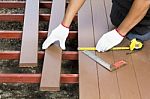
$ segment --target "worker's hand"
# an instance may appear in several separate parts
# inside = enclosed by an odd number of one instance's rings
[[[116,29],[113,30],[103,35],[98,42],[96,46],[96,50],[99,52],[103,52],[108,50],[117,45],[122,41],[124,37],[119,34],[116,30]]]
[[[42,49],[47,49],[50,45],[56,41],[59,41],[60,42],[60,46],[64,51],[66,47],[65,46],[65,42],[67,37],[69,33],[69,28],[64,27],[61,23],[59,26],[54,29],[50,35],[49,37],[48,35],[48,37],[44,42],[42,46]]]

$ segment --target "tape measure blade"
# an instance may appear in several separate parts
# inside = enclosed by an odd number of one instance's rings
[[[78,47],[78,50],[81,51],[87,50],[90,51],[95,51],[97,49],[94,47]]]

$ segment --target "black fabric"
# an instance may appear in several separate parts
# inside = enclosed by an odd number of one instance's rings
[[[112,0],[113,5],[112,6],[111,14],[110,15],[113,26],[114,24],[117,28],[119,26],[124,19],[128,13],[132,5],[133,1],[134,0]],[[150,33],[150,10],[149,10],[146,15],[143,19],[143,20],[138,23],[130,32],[143,35],[144,34],[148,33],[149,31]]]

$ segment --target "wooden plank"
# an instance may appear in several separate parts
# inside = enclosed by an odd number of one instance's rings
[[[144,44],[145,45],[147,50],[145,52],[147,56],[149,62],[150,60],[150,50],[148,50],[150,47],[150,39],[149,41],[145,41]]]
[[[77,60],[78,58],[78,52],[76,51],[63,51],[62,54],[63,55],[62,59],[65,60],[69,60],[67,59],[71,60],[75,60],[73,59]],[[67,55],[66,56],[66,54],[67,54]]]
[[[94,30],[95,44],[96,46],[96,44],[102,35],[108,31],[108,26],[106,12],[104,4],[104,1],[102,0],[92,0],[92,6],[93,20]]]
[[[10,1],[0,1],[0,8],[21,8],[25,7],[25,2],[23,1],[16,1],[18,2]]]
[[[113,52],[112,56],[114,56],[114,60],[117,61],[122,60],[120,59],[125,60],[129,63],[125,68],[124,68],[117,70],[117,76],[115,78],[117,77],[119,89],[121,98],[124,99],[140,99],[140,95],[138,87],[136,78],[135,74],[131,61],[132,61],[130,55],[126,56],[128,55],[126,55],[127,51],[116,51],[114,52]],[[106,11],[107,19],[109,30],[109,31],[113,29],[114,27],[111,22],[110,19],[110,14],[112,3],[112,1],[110,0],[104,0],[104,3]],[[126,39],[124,42],[128,44],[125,44],[123,43],[118,46],[127,46],[129,45],[129,41],[128,43]],[[113,57],[112,58],[113,60]]]
[[[0,21],[14,21],[23,22],[24,20],[24,14],[0,14]],[[49,21],[50,17],[50,14],[40,14],[39,17],[40,21]]]
[[[139,87],[141,95],[141,99],[149,99],[150,95],[149,93],[150,87],[150,70],[149,72],[150,68],[150,50],[149,52],[150,46],[150,41],[148,41],[144,43],[144,48],[138,52],[134,53],[130,56],[132,56],[132,59],[134,67],[136,74],[136,75],[138,82]]]
[[[104,0],[104,2],[106,13],[108,25],[109,31],[113,29],[114,27],[111,22],[110,17],[111,10],[112,6],[112,0]]]
[[[42,74],[0,74],[0,83],[40,83],[41,75]],[[77,74],[61,74],[61,83],[64,84],[73,84],[78,83],[78,81],[79,75]]]
[[[62,51],[60,47],[59,47],[55,44],[54,44],[45,51],[45,55],[44,59],[42,75],[40,87],[40,90],[45,91],[59,91],[60,89],[60,75],[61,67]],[[48,35],[50,35],[51,31],[58,26],[61,22],[63,18],[65,12],[65,8],[66,0],[54,0],[52,5],[51,14],[52,14],[49,25]],[[48,77],[50,78],[52,79],[48,79]],[[52,64],[54,65],[51,65]]]
[[[24,15],[22,14],[0,14],[0,21],[21,21],[21,23],[24,19]]]
[[[22,31],[0,31],[0,38],[3,39],[1,38],[6,39],[21,39],[22,37]],[[77,39],[77,31],[70,31],[67,39],[71,39],[69,40],[73,39]],[[45,39],[47,36],[47,31],[39,31],[39,39]]]
[[[141,99],[140,94],[139,87],[137,83],[137,79],[135,73],[134,67],[133,67],[131,55],[129,55],[125,54],[130,52],[128,51],[114,51],[113,53],[115,61],[124,60],[128,63],[127,64],[125,67],[121,68],[118,70],[117,71],[117,75],[119,87],[120,89],[121,99]],[[117,45],[120,46],[127,46],[131,43],[129,41],[125,39],[122,43],[123,44]]]
[[[39,15],[39,0],[34,0],[36,1],[31,0],[27,0],[26,3],[25,17],[24,22],[23,30],[22,41],[21,50],[20,61],[20,65],[18,66],[23,67],[28,67],[37,66],[37,62],[38,58],[37,60],[38,55],[37,57],[38,45],[38,31]]]
[[[0,1],[0,8],[24,8],[25,6],[25,1]],[[40,1],[40,8],[51,8],[52,1]]]
[[[97,63],[98,69],[99,82],[100,94],[100,98],[103,99],[120,99],[120,93],[119,91],[117,79],[116,72],[110,72],[108,71],[104,68],[98,64]],[[101,36],[108,31],[108,22],[106,14],[106,10],[105,8],[104,1],[102,0],[92,0],[92,5],[93,19],[94,29],[95,45],[96,45]],[[111,51],[109,52],[102,53],[102,54],[97,52],[96,54],[100,57],[101,57],[105,60],[110,63],[113,63],[114,61],[113,57],[113,53]]]
[[[120,90],[119,90],[117,78],[116,71],[110,72],[108,71],[104,68],[97,64],[98,65],[99,81],[100,90],[101,94],[100,92],[101,96],[101,99],[120,99]],[[111,64],[112,63],[114,63],[113,57],[113,53],[110,51],[111,52],[100,53],[102,54],[97,53],[98,56],[102,58],[106,61]]]
[[[1,59],[5,60],[9,60],[13,59],[16,60],[20,59],[20,51],[0,51],[0,59],[3,60]],[[62,60],[78,60],[78,52],[76,51],[63,51],[62,54]],[[44,57],[44,52],[42,51],[38,51],[38,59],[43,59]]]
[[[99,87],[98,82],[97,67],[95,62],[81,52],[79,52],[79,76],[80,74],[79,81],[79,89],[80,99],[99,99]],[[93,28],[92,20],[91,3],[92,0],[86,0],[84,4],[80,10],[78,14],[78,46],[81,47],[93,47],[94,45]]]
[[[12,21],[23,22],[24,20],[24,14],[0,14],[0,21]],[[51,14],[40,14],[39,17],[40,21],[49,21],[49,20],[51,16]],[[73,21],[77,21],[77,16],[75,16],[73,20]]]

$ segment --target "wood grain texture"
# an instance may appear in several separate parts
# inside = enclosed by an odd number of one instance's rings
[[[120,99],[120,95],[117,79],[116,72],[110,72],[108,71],[104,68],[98,64],[97,63],[98,69],[99,82],[100,94],[100,99]],[[92,7],[93,19],[94,31],[95,43],[95,47],[97,43],[100,38],[104,33],[108,32],[109,29],[107,16],[107,12],[106,12],[104,0],[92,0]],[[103,54],[97,52],[96,54],[100,57],[105,60],[109,63],[113,63],[114,61],[113,54],[112,52],[108,52],[102,53]]]
[[[117,78],[116,71],[112,72],[109,71],[102,67],[98,64],[96,65],[98,65],[99,81],[101,99],[120,99],[120,92],[119,90]],[[106,52],[101,54],[97,53],[98,56],[102,58],[106,61],[111,64],[112,63],[114,63],[113,53],[111,52]]]
[[[47,49],[45,50],[45,54],[43,66],[41,82],[40,86],[40,90],[43,91],[59,91],[60,89],[60,79],[61,65],[62,55],[62,51],[60,47],[55,44],[53,45]],[[51,31],[58,26],[61,22],[63,18],[65,12],[65,8],[66,0],[54,0],[52,4],[51,15],[52,15],[50,21],[49,26],[48,35],[50,35]]]
[[[127,65],[117,70],[117,72],[118,84],[120,89],[121,99],[141,99],[139,89],[139,87],[137,83],[137,79],[136,77],[134,68],[132,63],[132,59],[130,53],[129,55],[125,54],[130,52],[128,51],[113,51],[113,53],[115,61],[124,60],[127,62]],[[129,46],[130,43],[129,40],[125,39],[120,45],[117,46]]]
[[[79,89],[80,99],[99,99],[99,87],[98,82],[97,67],[95,62],[81,52],[79,52],[79,84]],[[81,47],[93,47],[94,45],[93,28],[92,20],[91,3],[92,0],[86,0],[84,4],[80,10],[78,14],[78,46]]]
[[[107,19],[109,31],[113,29],[114,27],[112,23],[111,22],[110,16],[112,5],[112,0],[103,0],[104,2],[105,8]]]
[[[150,95],[150,90],[149,92],[150,88],[150,50],[149,52],[150,46],[150,41],[148,41],[144,43],[144,47],[141,51],[133,53],[131,56],[132,56],[132,59],[135,70],[136,75],[138,82],[139,87],[141,95],[141,98],[144,99],[149,99]]]
[[[20,63],[20,67],[28,67],[37,66],[37,59],[38,43],[38,31],[39,15],[39,0],[27,0],[26,3],[25,13],[24,24],[23,28],[22,43],[21,48]]]

